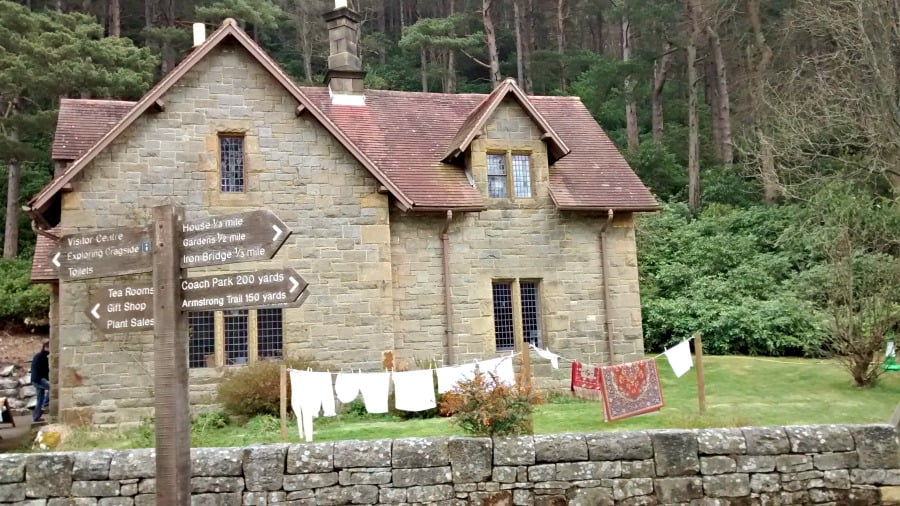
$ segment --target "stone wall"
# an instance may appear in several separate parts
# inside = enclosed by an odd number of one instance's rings
[[[431,438],[262,445],[240,448],[193,448],[193,505],[335,505],[339,504],[550,505],[791,505],[804,504],[861,505],[900,504],[900,447],[896,430],[890,425],[845,426],[832,425],[695,430],[672,430],[550,435],[514,438]],[[0,455],[0,503],[58,506],[67,505],[154,505],[154,450],[142,450]]]
[[[0,363],[0,398],[6,398],[10,408],[15,414],[21,414],[34,407],[36,400],[36,389],[31,383],[30,368],[26,369],[15,364],[8,364]]]

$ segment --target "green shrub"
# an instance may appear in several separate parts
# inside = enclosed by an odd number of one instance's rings
[[[491,436],[518,435],[531,432],[531,416],[534,404],[540,402],[540,397],[529,388],[520,385],[508,386],[498,382],[495,375],[488,376],[478,372],[471,380],[461,382],[450,392],[443,397],[440,407],[440,412],[453,415],[452,422],[469,434],[477,436]]]
[[[711,354],[728,354],[820,356],[826,332],[826,317],[820,306],[805,297],[807,283],[798,282],[816,263],[808,250],[784,247],[780,240],[798,216],[798,208],[791,206],[757,206],[743,209],[721,204],[711,204],[695,219],[683,204],[667,205],[659,215],[641,218],[638,227],[639,263],[646,349],[657,352],[699,331],[703,332],[704,347]]]
[[[22,323],[27,319],[32,320],[41,320],[46,319],[49,311],[50,297],[49,291],[46,285],[30,283],[30,259],[1,259],[0,264],[0,320]]]
[[[296,369],[318,369],[316,364],[308,360],[300,358],[288,358],[284,362],[276,361],[259,361],[249,365],[233,369],[218,386],[218,400],[225,412],[230,415],[249,418],[257,415],[264,414],[280,416],[280,369],[282,365]],[[288,403],[290,398],[290,383],[288,378]]]

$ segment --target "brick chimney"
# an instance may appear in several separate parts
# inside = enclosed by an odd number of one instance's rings
[[[323,15],[328,27],[330,52],[328,59],[328,69],[325,79],[331,93],[333,104],[350,105],[365,105],[365,100],[363,79],[365,75],[358,52],[357,42],[359,37],[359,24],[361,19],[360,15],[347,7],[346,0],[336,0],[336,9]]]

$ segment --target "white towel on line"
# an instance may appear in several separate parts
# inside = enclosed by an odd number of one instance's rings
[[[395,372],[392,377],[394,386],[395,408],[404,411],[423,411],[437,407],[434,389],[433,369],[426,369],[413,371]]]
[[[342,404],[348,404],[357,398],[360,393],[361,387],[365,377],[362,373],[340,373],[336,375],[334,388],[337,398]]]
[[[515,373],[511,356],[507,356],[478,362],[479,371],[486,375],[490,378],[489,373],[495,375],[498,381],[508,386],[512,386],[516,384]]]
[[[689,341],[686,340],[664,351],[664,353],[676,377],[680,377],[689,371],[693,365],[690,349]]]
[[[291,382],[291,403],[298,420],[299,437],[310,443],[313,439],[313,426],[312,419],[319,416],[321,409],[323,416],[335,416],[335,407],[334,392],[331,381],[331,374],[327,372],[315,372],[290,370]]]
[[[363,377],[359,385],[363,398],[366,409],[368,413],[388,413],[388,402],[391,374],[390,372],[382,372],[380,373],[369,373],[361,374]]]
[[[477,363],[472,363],[454,366],[443,367],[436,369],[438,388],[438,393],[442,394],[450,391],[454,389],[458,383],[470,380],[474,377]]]

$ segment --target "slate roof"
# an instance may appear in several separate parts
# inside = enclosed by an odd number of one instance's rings
[[[114,127],[134,106],[135,102],[128,101],[106,100],[74,99],[63,98],[60,102],[59,112],[56,131],[52,148],[52,156],[53,160],[68,161],[77,159]]]

